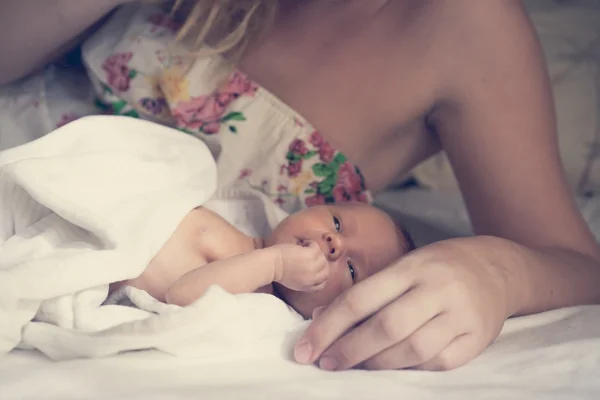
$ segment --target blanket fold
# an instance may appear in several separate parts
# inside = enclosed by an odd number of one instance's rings
[[[150,122],[124,117],[94,116],[77,120],[31,143],[0,153],[0,355],[16,347],[36,348],[55,359],[102,356],[142,348],[169,348],[176,341],[200,340],[205,328],[194,327],[201,314],[206,314],[202,321],[220,320],[207,314],[208,307],[225,315],[238,313],[232,296],[215,287],[188,310],[164,305],[151,298],[140,301],[144,294],[130,287],[128,294],[138,298],[137,308],[105,304],[109,284],[139,276],[189,211],[207,202],[216,191],[216,165],[207,147],[198,139]],[[289,317],[289,311],[278,299],[272,298],[274,312]],[[184,317],[193,319],[183,324]]]

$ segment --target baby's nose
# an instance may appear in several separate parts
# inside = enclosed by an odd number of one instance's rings
[[[337,259],[342,256],[344,250],[343,247],[343,243],[340,235],[334,234],[326,234],[324,238],[325,242],[326,242],[328,251],[327,258],[333,261]]]

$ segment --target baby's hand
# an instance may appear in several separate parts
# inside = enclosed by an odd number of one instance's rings
[[[275,281],[292,290],[310,292],[323,289],[327,280],[329,273],[329,266],[326,257],[315,242],[310,241],[304,246],[288,244],[282,244],[274,246],[280,254],[280,262],[277,266],[275,276]]]

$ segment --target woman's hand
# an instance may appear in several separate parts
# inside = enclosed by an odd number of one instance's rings
[[[514,312],[516,301],[511,285],[515,277],[494,260],[499,259],[510,261],[510,254],[498,254],[511,246],[496,246],[502,239],[482,237],[449,240],[430,245],[415,251],[381,272],[358,284],[340,296],[328,307],[318,311],[315,319],[295,346],[295,359],[302,363],[312,363],[318,360],[321,368],[329,370],[340,370],[356,367],[371,369],[393,369],[412,368],[428,370],[447,370],[461,366],[480,354],[498,335],[506,319]]]

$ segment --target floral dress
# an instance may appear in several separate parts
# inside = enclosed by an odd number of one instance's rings
[[[311,124],[271,93],[251,80],[239,70],[231,70],[220,56],[194,57],[178,48],[173,39],[178,27],[166,14],[156,7],[134,5],[120,9],[83,47],[83,59],[97,96],[96,103],[104,112],[147,119],[179,129],[184,134],[193,135],[206,142],[217,161],[219,186],[233,185],[242,181],[268,195],[286,211],[291,212],[312,205],[352,201],[369,202],[370,197],[359,169],[345,155],[333,148]]]

